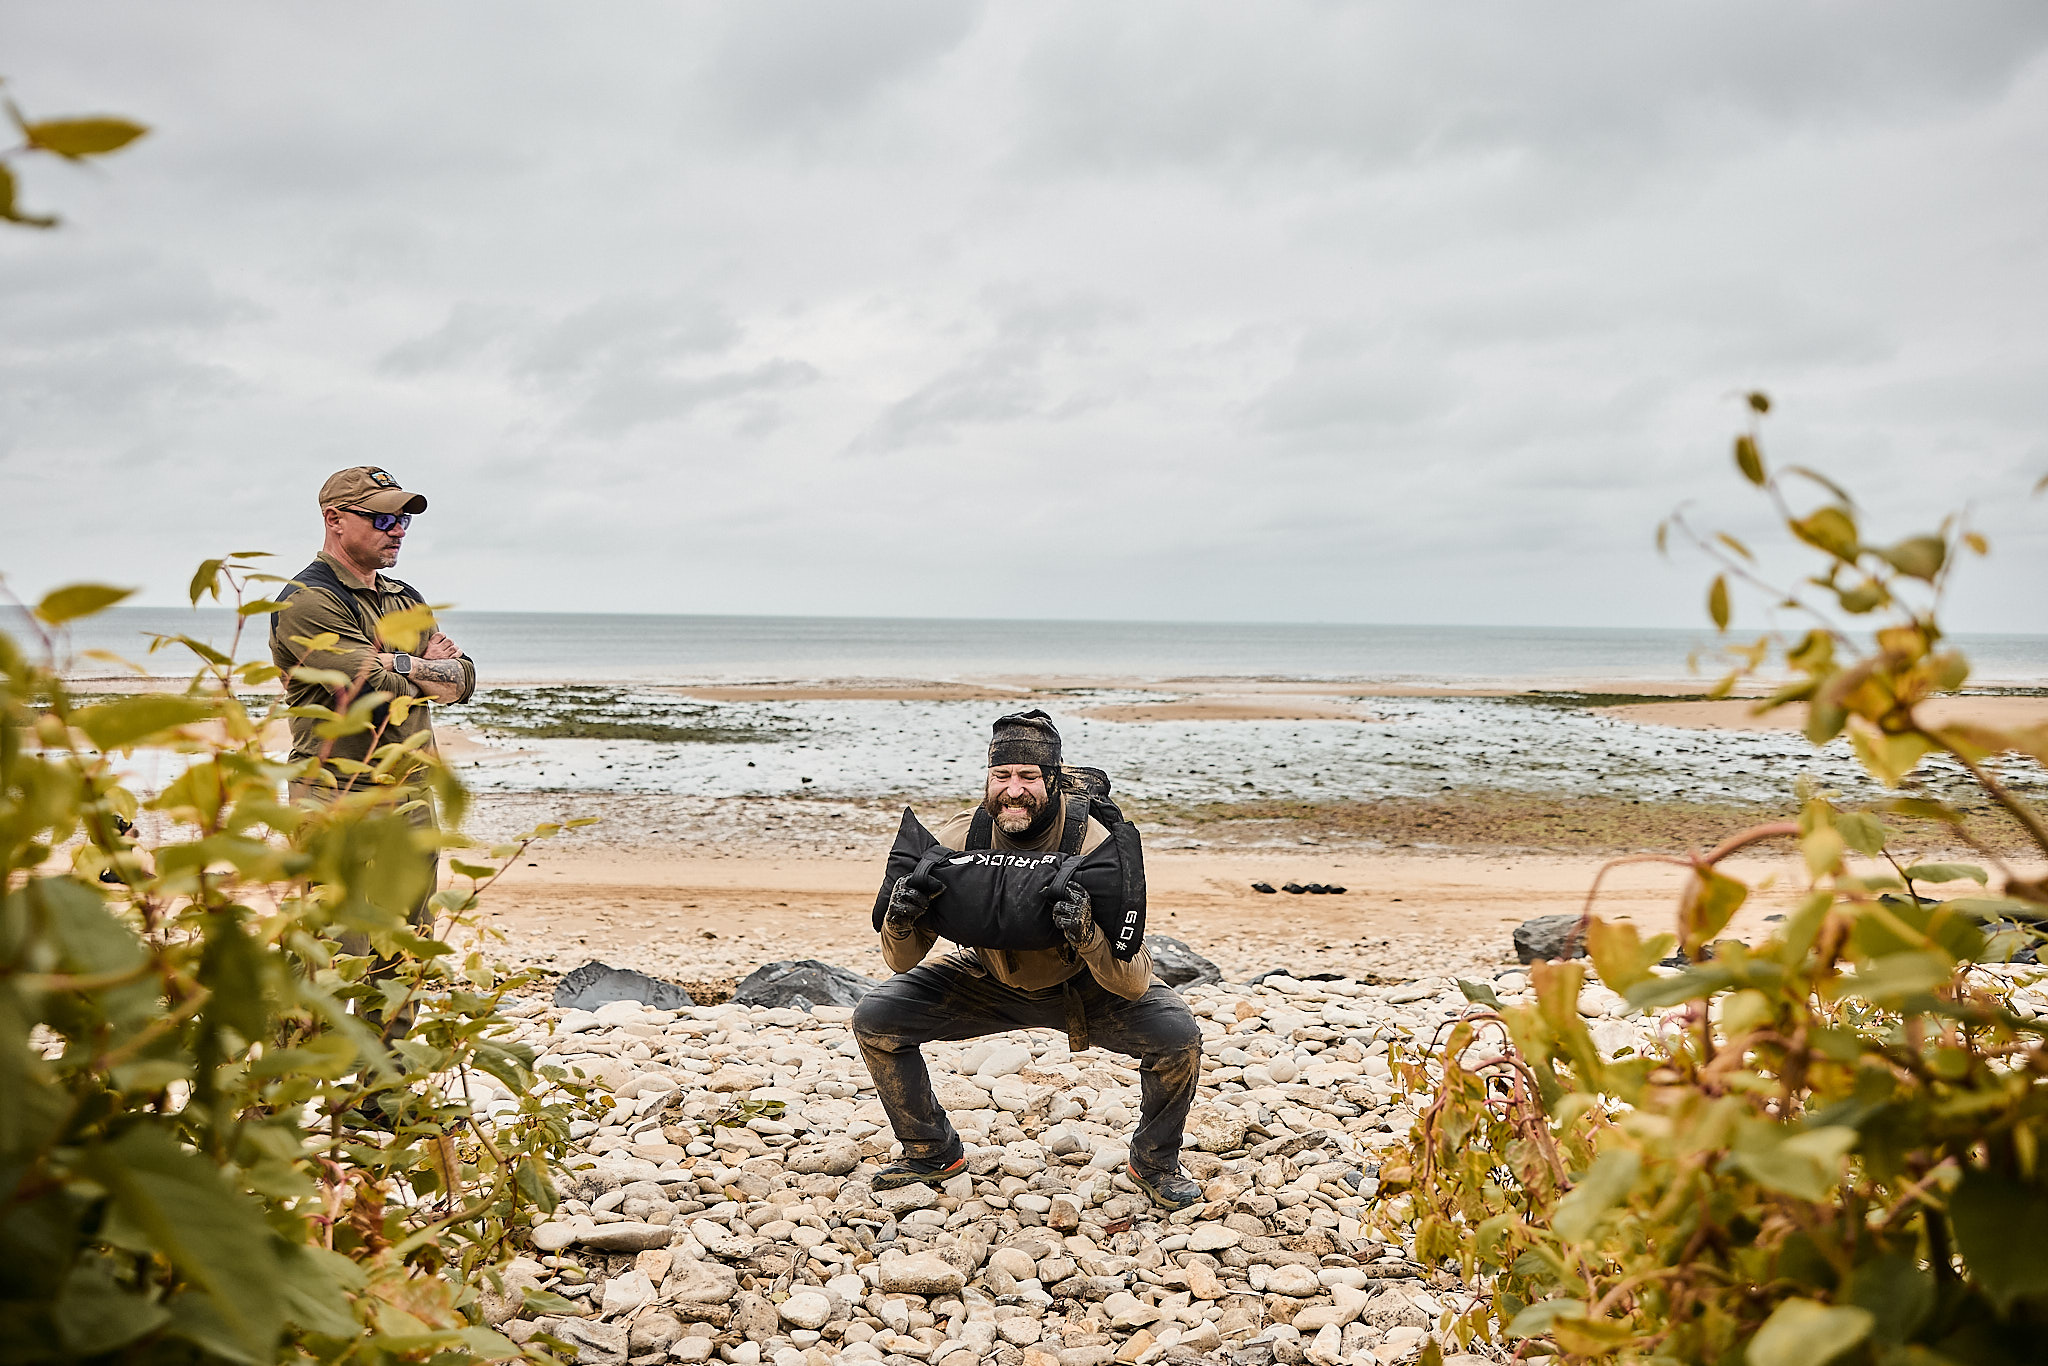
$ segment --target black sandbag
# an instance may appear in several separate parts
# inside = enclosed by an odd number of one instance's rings
[[[907,807],[873,909],[873,925],[879,933],[896,879],[911,876],[914,885],[934,898],[924,923],[942,937],[962,946],[1019,951],[1052,949],[1065,941],[1052,918],[1052,905],[1073,881],[1089,892],[1093,916],[1119,960],[1130,960],[1144,943],[1144,887],[1142,869],[1128,867],[1136,830],[1128,840],[1112,837],[1087,854],[952,851],[939,843]]]

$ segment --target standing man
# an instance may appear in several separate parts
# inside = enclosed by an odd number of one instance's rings
[[[1093,1043],[1139,1059],[1142,1112],[1131,1143],[1128,1175],[1157,1206],[1172,1210],[1201,1201],[1201,1188],[1179,1170],[1184,1123],[1199,1081],[1201,1033],[1188,1008],[1173,989],[1154,982],[1148,950],[1121,962],[1092,916],[1088,895],[1076,881],[1054,909],[1054,921],[1068,942],[1054,949],[1019,951],[975,948],[924,961],[939,936],[922,922],[933,903],[902,877],[892,887],[881,933],[883,956],[896,975],[863,997],[850,1022],[905,1158],[880,1172],[872,1184],[878,1189],[945,1182],[965,1170],[965,1147],[934,1095],[920,1045],[1024,1028],[1065,1029],[1077,1051]],[[1060,736],[1045,712],[1035,710],[998,719],[988,751],[983,813],[992,851],[1059,852],[1065,811]],[[967,850],[978,812],[970,809],[933,833],[948,849]],[[1090,852],[1109,837],[1109,831],[1090,816],[1078,852]]]
[[[366,466],[338,471],[323,484],[318,499],[324,524],[324,544],[315,559],[281,595],[285,605],[273,616],[270,640],[274,664],[285,673],[286,700],[291,707],[345,708],[347,699],[372,691],[448,703],[466,701],[475,689],[475,666],[450,639],[435,629],[416,656],[387,647],[376,627],[382,616],[421,604],[422,596],[409,585],[379,573],[395,564],[413,516],[426,511],[426,497],[403,490],[384,469]],[[426,732],[422,750],[434,752],[430,706],[413,706],[400,723],[389,724],[389,703],[376,709],[371,729],[328,742],[316,735],[317,717],[291,717],[292,760],[323,756],[369,762],[373,749]],[[346,689],[292,678],[289,671],[301,666],[339,671],[353,680]],[[322,797],[336,789],[294,782],[292,796]],[[298,643],[325,635],[336,637],[334,645],[315,649]]]
[[[405,490],[382,468],[366,466],[340,470],[323,483],[318,500],[324,524],[324,544],[314,559],[279,596],[285,605],[273,616],[270,640],[274,664],[285,674],[286,700],[291,707],[346,710],[353,700],[370,692],[423,699],[394,724],[389,700],[375,707],[368,730],[326,741],[316,734],[317,716],[291,717],[293,761],[324,757],[369,763],[376,750],[424,733],[420,751],[435,753],[430,703],[466,701],[476,688],[475,664],[437,628],[426,637],[417,656],[388,647],[378,631],[380,618],[424,602],[417,590],[380,572],[395,565],[413,516],[426,511],[426,498]],[[325,804],[354,787],[356,776],[336,773],[330,783],[294,779],[289,798]],[[407,917],[415,929],[430,930],[439,853],[423,850],[425,887]],[[386,1034],[407,1028],[413,1011],[404,1007],[385,1019],[383,1010],[365,1005],[362,1015]],[[413,788],[406,815],[417,827],[431,827],[435,819],[424,788]],[[292,678],[290,671],[301,666],[339,672],[352,681],[343,687]],[[367,937],[353,932],[342,937],[345,951],[369,953]],[[380,960],[370,971],[373,978],[387,975],[396,962]],[[334,643],[314,646],[302,643],[330,635]]]

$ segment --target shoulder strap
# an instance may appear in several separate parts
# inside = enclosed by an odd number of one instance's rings
[[[974,813],[965,847],[966,851],[986,850],[992,848],[993,821],[985,807],[978,806]]]
[[[1084,793],[1073,793],[1066,797],[1060,849],[1062,853],[1070,856],[1079,854],[1085,839],[1091,804],[1089,797]]]

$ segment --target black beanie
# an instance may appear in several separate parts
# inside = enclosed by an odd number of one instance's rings
[[[1041,710],[1034,710],[1000,717],[995,721],[988,753],[988,766],[992,768],[1001,765],[1036,765],[1047,770],[1057,770],[1061,760],[1061,739],[1049,716]]]

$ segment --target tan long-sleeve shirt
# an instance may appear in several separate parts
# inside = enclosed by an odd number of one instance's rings
[[[1115,959],[1109,940],[1091,921],[1089,940],[1078,946],[1040,950],[1003,950],[975,948],[970,951],[980,968],[1004,984],[1021,990],[1038,990],[1065,982],[1086,968],[1105,989],[1130,1000],[1148,991],[1153,975],[1150,952],[1142,947],[1128,962]],[[881,937],[884,958],[892,971],[901,973],[921,963],[938,939],[937,934],[920,923],[897,935],[885,921]],[[1057,852],[1062,824],[1056,820],[1039,839],[1026,845],[1011,841],[999,828],[992,832],[992,848],[1008,852]],[[958,814],[933,833],[941,844],[951,849],[964,850],[975,813],[971,810]],[[1083,838],[1082,852],[1090,852],[1110,836],[1106,828],[1091,818]]]

